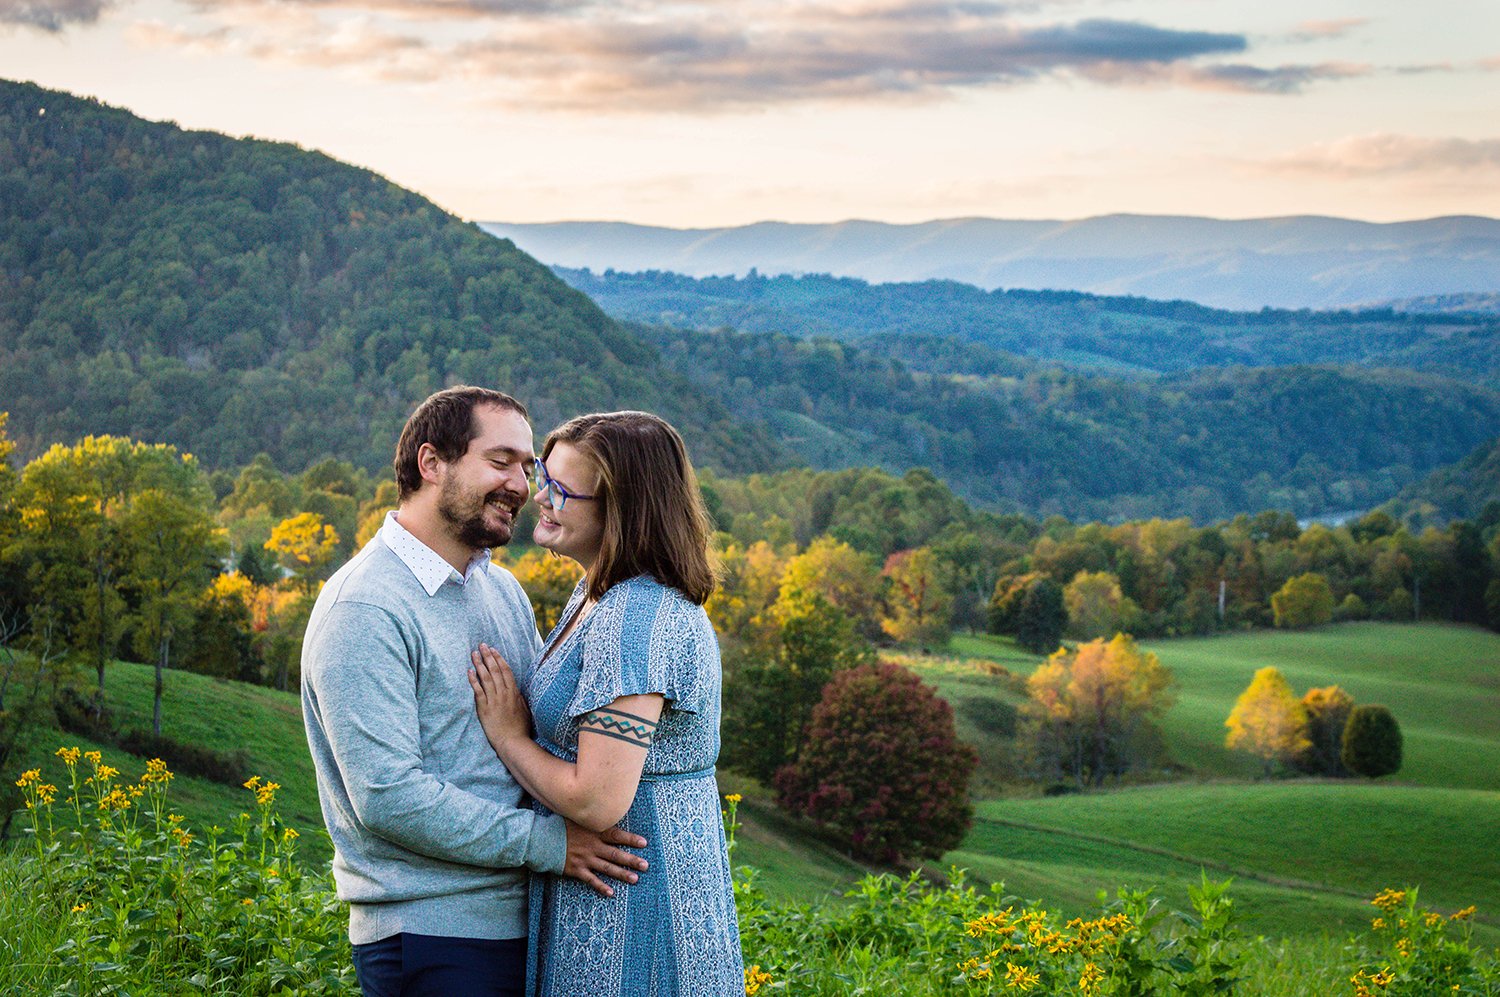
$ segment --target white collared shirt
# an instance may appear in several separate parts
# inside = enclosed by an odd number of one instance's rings
[[[476,570],[487,571],[491,555],[490,549],[483,549],[474,555],[463,573],[459,572],[439,554],[398,523],[396,509],[388,513],[379,533],[381,539],[412,572],[429,596],[434,596],[444,583],[450,581],[460,586],[464,585]]]

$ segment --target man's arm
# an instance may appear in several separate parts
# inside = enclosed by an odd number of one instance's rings
[[[310,735],[315,725],[334,764],[324,777],[340,786],[358,822],[373,834],[413,852],[443,860],[490,868],[527,867],[542,872],[562,872],[567,865],[610,875],[609,867],[640,867],[642,860],[595,837],[570,842],[562,818],[502,805],[444,783],[423,769],[414,673],[409,664],[409,652],[395,619],[384,610],[356,602],[332,605],[314,633],[309,633]]]

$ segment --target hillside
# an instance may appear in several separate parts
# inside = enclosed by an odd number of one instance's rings
[[[1070,289],[1100,294],[1188,300],[1223,308],[1335,308],[1430,295],[1495,292],[1500,286],[1500,220],[1477,217],[1451,217],[1385,224],[1309,216],[1232,221],[1197,217],[1112,215],[1072,221],[963,218],[902,225],[863,221],[817,224],[760,223],[732,228],[674,229],[604,222],[484,223],[485,229],[510,240],[548,264],[602,271],[668,270],[700,277],[758,271],[769,274],[825,273],[879,282],[951,280],[986,288]]]
[[[1237,312],[1178,302],[1055,291],[987,290],[949,280],[878,284],[820,274],[797,276],[692,277],[659,271],[624,273],[555,268],[557,273],[618,319],[702,331],[730,328],[743,332],[773,332],[801,338],[825,336],[905,359],[915,366],[960,373],[988,373],[996,364],[1016,366],[1016,357],[1112,372],[1179,372],[1201,367],[1337,364],[1416,369],[1500,388],[1500,316],[1471,313],[1433,315],[1391,311],[1323,312],[1272,310]]]
[[[998,361],[987,375],[927,373],[857,345],[763,334],[694,332],[639,326],[633,328],[706,395],[721,399],[745,421],[761,426],[815,468],[879,465],[898,473],[914,465],[927,466],[969,501],[1041,514],[1114,521],[1155,516],[1189,516],[1201,523],[1273,507],[1308,516],[1373,508],[1431,469],[1458,459],[1500,431],[1500,393],[1433,375],[1362,367],[1223,368],[1184,372],[1158,378],[1114,377]],[[949,354],[940,348],[926,359],[930,367]]]
[[[237,467],[263,451],[290,470],[332,453],[370,469],[385,468],[406,413],[429,391],[463,380],[501,387],[527,401],[540,431],[579,411],[637,406],[657,410],[681,426],[701,460],[740,471],[772,465],[779,449],[657,363],[655,354],[528,256],[377,175],[289,145],[189,131],[36,86],[0,81],[0,403],[23,460],[57,442],[105,432],[176,444],[212,467]]]
[[[1399,515],[1412,515],[1443,520],[1462,518],[1472,520],[1478,518],[1489,504],[1500,502],[1500,437],[1481,445],[1456,463],[1436,470],[1420,481],[1406,487],[1392,502],[1390,508]]]

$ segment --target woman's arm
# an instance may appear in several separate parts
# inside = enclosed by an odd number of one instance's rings
[[[635,798],[646,756],[664,707],[664,697],[658,694],[627,695],[585,715],[580,725],[577,763],[570,763],[551,755],[530,738],[530,713],[506,662],[494,649],[482,644],[473,654],[469,680],[474,690],[478,714],[492,747],[514,777],[533,796],[555,812],[590,830],[602,831],[620,822]]]

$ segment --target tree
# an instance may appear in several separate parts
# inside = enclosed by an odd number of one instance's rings
[[[1326,578],[1320,573],[1308,572],[1289,579],[1271,598],[1275,624],[1279,628],[1301,628],[1323,624],[1331,621],[1335,604],[1334,596]]]
[[[1399,771],[1403,761],[1403,738],[1398,724],[1390,710],[1382,705],[1363,705],[1352,708],[1343,734],[1341,756],[1344,765],[1351,773],[1373,779]]]
[[[196,488],[169,492],[163,489],[148,489],[135,497],[124,519],[122,533],[130,553],[127,580],[137,596],[139,624],[135,634],[138,651],[155,659],[153,734],[161,735],[161,713],[165,671],[169,666],[173,636],[190,626],[198,597],[215,568],[224,533],[215,526],[210,510],[206,484],[199,478]]]
[[[1015,628],[1016,639],[1023,648],[1038,654],[1047,654],[1056,650],[1068,622],[1062,590],[1051,578],[1042,577],[1028,585],[1019,606]]]
[[[1288,763],[1311,748],[1312,744],[1307,735],[1307,712],[1277,668],[1266,667],[1257,671],[1251,682],[1237,700],[1225,724],[1228,729],[1226,748],[1250,752],[1262,760],[1265,775],[1269,776],[1276,762]]]
[[[912,672],[892,664],[871,664],[839,672],[828,684],[810,720],[798,760],[782,769],[776,778],[780,805],[834,831],[856,857],[892,864],[909,857],[937,858],[960,842],[972,819],[967,784],[977,764],[977,752],[957,739],[952,709]]]
[[[803,730],[825,686],[837,673],[872,661],[873,653],[847,614],[820,595],[795,594],[777,602],[770,614],[778,624],[765,640],[744,644],[732,652],[726,669],[725,700],[731,706],[725,713],[723,734],[725,763],[768,782],[783,765],[795,760],[803,739]]]
[[[874,558],[833,537],[825,535],[814,539],[805,550],[788,561],[781,578],[779,598],[795,598],[798,593],[820,595],[847,614],[866,637],[876,637],[880,631],[876,612],[881,576]]]
[[[298,514],[281,521],[273,530],[264,547],[276,555],[279,563],[290,572],[297,586],[305,595],[309,595],[316,586],[322,572],[332,561],[338,549],[339,539],[337,531],[318,514],[308,512]]]
[[[1338,686],[1309,689],[1301,701],[1307,716],[1307,735],[1310,746],[1294,758],[1294,763],[1301,771],[1314,775],[1345,776],[1349,774],[1341,759],[1343,733],[1354,704],[1353,698]]]
[[[1148,763],[1161,744],[1159,721],[1172,701],[1173,678],[1154,653],[1141,651],[1131,636],[1120,634],[1107,642],[1099,638],[1082,645],[1076,651],[1058,650],[1027,680],[1028,700],[1023,706],[1024,738],[1040,771],[1070,776],[1080,785],[1100,785],[1108,775],[1119,775]]]
[[[179,656],[180,667],[196,673],[256,683],[263,682],[256,644],[256,637],[252,607],[255,597],[255,586],[249,578],[235,570],[215,576],[195,601],[191,641]]]
[[[946,645],[950,631],[950,619],[948,613],[953,599],[940,580],[938,564],[930,547],[893,553],[888,557],[882,573],[889,585],[885,600],[885,610],[880,620],[881,629],[894,640],[904,643],[916,643],[925,647]]]
[[[1119,579],[1110,572],[1079,572],[1062,591],[1067,614],[1069,632],[1081,639],[1108,638],[1121,631],[1131,631],[1139,610],[1134,601],[1123,595]]]

